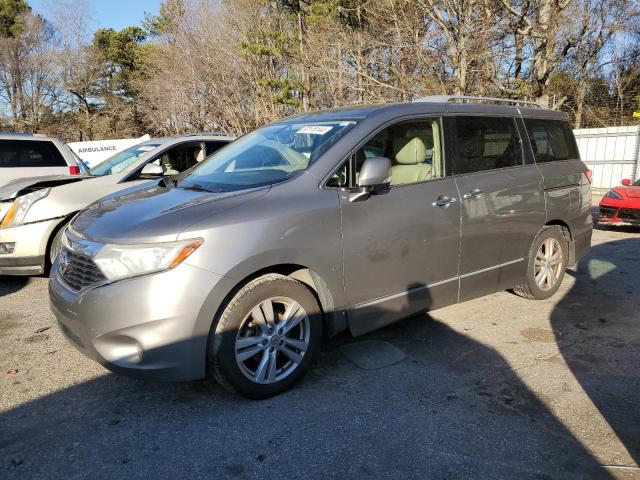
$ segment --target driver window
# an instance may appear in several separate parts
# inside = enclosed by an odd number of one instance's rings
[[[182,145],[171,149],[163,153],[159,158],[155,159],[152,163],[160,166],[163,170],[163,175],[168,176],[179,174],[198,163],[204,158],[205,153],[201,145]]]
[[[367,141],[353,156],[350,162],[345,163],[329,181],[326,185],[342,187],[349,185],[356,186],[359,173],[365,160],[372,157],[381,156],[389,158],[392,163],[391,185],[396,186],[424,182],[444,177],[443,161],[440,128],[440,123],[438,119],[422,119],[398,123],[386,128]],[[353,168],[354,176],[348,173]]]

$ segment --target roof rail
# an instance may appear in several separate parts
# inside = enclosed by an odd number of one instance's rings
[[[0,131],[0,135],[6,136],[25,137],[35,137],[46,138],[48,137],[44,134],[39,133],[21,132],[4,132]]]
[[[507,105],[529,107],[533,108],[544,109],[545,107],[534,101],[510,99],[503,98],[468,96],[440,95],[434,95],[415,98],[413,102],[451,103],[484,103],[503,104]]]
[[[237,137],[242,136],[242,134],[238,132],[196,132],[192,133],[189,133],[178,135],[183,137],[194,136],[208,135],[215,136],[233,136]]]

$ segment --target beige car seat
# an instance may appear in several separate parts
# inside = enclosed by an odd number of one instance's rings
[[[395,154],[395,161],[398,163],[392,167],[391,178],[391,185],[397,185],[415,183],[425,181],[429,179],[431,175],[431,165],[424,163],[427,157],[427,153],[424,141],[417,137],[411,138],[398,138],[394,139],[393,146]]]

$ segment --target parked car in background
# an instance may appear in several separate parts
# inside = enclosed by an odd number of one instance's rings
[[[589,171],[581,161],[566,114],[521,102],[484,99],[428,98],[413,103],[339,109],[298,116],[273,123],[243,137],[186,173],[123,195],[111,195],[90,206],[72,221],[62,235],[63,250],[53,266],[49,289],[52,309],[64,334],[80,351],[118,373],[167,380],[189,380],[209,375],[228,388],[252,398],[264,398],[286,390],[306,372],[319,352],[322,337],[346,330],[359,336],[404,317],[509,288],[528,299],[546,299],[557,291],[567,267],[574,264],[589,250],[592,230]]]
[[[30,177],[35,177],[57,175],[77,175],[86,172],[83,165],[69,147],[59,140],[37,134],[9,133],[0,133],[0,187],[16,179]]]
[[[166,138],[153,139],[129,148],[98,164],[84,176],[45,177],[16,180],[0,189],[0,275],[32,275],[44,273],[60,249],[60,237],[63,227],[76,213],[102,197],[152,180],[175,175],[190,168],[237,137],[237,135],[217,134],[193,134]]]
[[[613,225],[640,225],[640,179],[634,182],[630,179],[623,179],[620,186],[615,187],[609,190],[603,197],[599,205],[599,223]]]

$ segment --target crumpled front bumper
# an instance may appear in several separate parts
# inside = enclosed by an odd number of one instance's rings
[[[0,275],[38,275],[45,272],[45,262],[49,240],[56,227],[63,221],[64,217],[44,221],[4,228],[0,228],[0,243],[13,244],[13,252],[8,254],[0,254]]]

